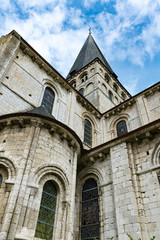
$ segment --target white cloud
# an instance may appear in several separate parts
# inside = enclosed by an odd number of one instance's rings
[[[69,70],[75,59],[87,36],[89,27],[92,27],[93,35],[108,61],[112,60],[128,60],[134,64],[142,66],[148,57],[153,58],[156,53],[160,50],[160,13],[160,0],[147,0],[143,1],[139,0],[116,0],[116,2],[111,0],[100,0],[98,4],[115,3],[115,13],[113,14],[103,11],[97,15],[96,14],[91,17],[84,15],[84,12],[76,6],[68,5],[68,1],[64,0],[31,0],[33,1],[19,0],[16,2],[24,15],[21,16],[14,1],[5,0],[1,0],[1,4],[0,8],[3,13],[0,17],[0,22],[4,22],[1,26],[0,33],[1,35],[9,32],[13,29],[17,30],[37,51],[65,76]],[[94,4],[98,2],[98,0],[84,0],[85,7],[94,8]]]
[[[124,82],[124,86],[127,90],[132,96],[136,94],[137,92],[137,85],[140,78],[139,77],[135,77],[131,76],[133,77],[128,76],[128,78],[126,82],[125,84]]]
[[[10,0],[1,0],[0,3],[0,10],[4,11],[10,8],[11,7]]]

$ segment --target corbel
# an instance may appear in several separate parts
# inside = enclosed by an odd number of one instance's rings
[[[99,113],[96,113],[96,118],[99,118],[100,120],[101,117]]]
[[[99,153],[98,156],[98,160],[101,161],[105,160],[106,155],[103,153]]]
[[[138,144],[141,144],[142,142],[142,140],[138,137],[136,135],[135,140]]]
[[[72,138],[72,140],[68,142],[69,146],[74,147],[76,145],[74,140]]]
[[[95,156],[94,158],[93,156],[89,158],[89,161],[93,163],[95,163]]]
[[[48,75],[51,75],[52,71],[50,68],[47,72]]]
[[[154,137],[153,134],[149,133],[151,132],[146,132],[145,135],[149,140],[153,140]]]
[[[23,52],[25,55],[28,51],[29,53],[29,48],[25,47],[23,50]]]
[[[49,132],[53,137],[53,134],[57,131],[57,127],[56,126],[52,126],[49,130]]]
[[[18,124],[20,128],[24,128],[25,126],[24,119],[19,119]]]
[[[40,64],[39,65],[40,68],[44,68],[44,63],[42,63]]]
[[[67,135],[64,131],[64,133],[60,135],[61,140],[67,139]]]
[[[34,56],[32,57],[31,58],[34,63],[37,59],[37,56]]]

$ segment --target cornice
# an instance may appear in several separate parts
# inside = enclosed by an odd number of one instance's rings
[[[17,127],[22,128],[26,128],[27,126],[31,126],[43,128],[46,128],[51,136],[54,136],[55,133],[59,135],[62,141],[66,140],[68,143],[68,145],[74,149],[79,149],[79,153],[83,151],[83,146],[81,141],[77,134],[74,131],[64,124],[55,119],[37,114],[31,113],[12,113],[14,114],[9,114],[1,116],[0,117],[0,131],[2,131],[5,127],[9,127],[10,128],[13,126],[17,125]]]
[[[155,135],[159,133],[160,133],[160,119],[157,120],[146,125],[142,127],[136,129],[120,137],[115,138],[94,148],[87,150],[84,151],[82,156],[78,163],[81,168],[85,167],[88,164],[94,163],[97,161],[102,161],[108,157],[106,156],[110,154],[110,148],[111,148],[124,142],[131,143],[136,143],[139,145],[142,143],[143,139],[146,139],[150,140],[154,139]]]

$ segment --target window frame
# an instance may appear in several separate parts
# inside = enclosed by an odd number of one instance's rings
[[[92,123],[89,119],[85,118],[84,121],[84,140],[83,138],[84,143],[88,145],[90,147],[92,147],[93,137],[93,128]]]
[[[128,130],[126,121],[122,119],[123,120],[118,121],[116,125],[116,129],[117,137],[123,136],[124,135],[128,133]],[[121,129],[122,130],[124,130],[123,134],[122,132]],[[118,126],[121,124],[123,126]]]
[[[52,113],[53,107],[55,99],[55,92],[52,88],[47,86],[44,91],[43,97],[42,99],[41,106],[44,106],[51,115]],[[51,97],[52,99],[50,100],[52,100],[50,104],[49,99],[48,101],[47,97]]]
[[[84,240],[91,240],[95,238],[98,239],[100,239],[100,209],[99,196],[98,185],[96,180],[92,177],[88,178],[88,180],[87,178],[82,187],[81,196],[82,199],[81,204],[81,230],[80,228],[81,235],[81,239]],[[91,227],[91,228],[93,232],[93,226],[95,226],[96,224],[98,231],[98,235],[91,236],[87,236],[83,237],[86,232],[87,232],[86,229]],[[96,186],[90,187],[92,188],[85,189],[89,181],[93,181]],[[84,197],[84,193],[89,193],[89,195]],[[93,213],[96,213],[96,219],[93,214]],[[86,221],[87,219],[88,223],[87,225]],[[88,196],[90,199],[87,199]],[[89,209],[91,206],[91,210]],[[98,220],[95,222],[93,221]],[[97,208],[94,207],[97,206]],[[95,194],[96,191],[96,196]],[[86,212],[85,210],[86,207]],[[88,203],[89,201],[89,205]],[[84,223],[85,221],[85,225]],[[83,231],[84,229],[84,233]]]
[[[0,189],[2,186],[3,180],[3,176],[0,172]]]
[[[113,102],[113,95],[112,91],[109,90],[108,92],[108,96],[109,100]]]
[[[54,231],[56,223],[56,216],[58,201],[58,189],[54,181],[53,180],[50,180],[46,181],[44,185],[43,185],[40,204],[38,215],[36,227],[35,232],[35,237],[42,238],[44,238],[44,236],[39,236],[38,230],[37,230],[39,222],[41,224],[43,225],[41,226],[45,226],[45,235],[46,233],[46,228],[49,228],[50,226],[51,232],[48,240],[52,240],[53,238]],[[47,222],[51,219],[48,218],[46,223],[40,220],[43,214],[43,211],[44,209],[48,211],[48,216],[49,216],[51,212],[54,216],[53,225]],[[47,200],[44,201],[45,196],[44,198],[45,195],[49,196],[49,198],[56,199],[55,202],[54,210],[51,208],[44,205],[42,205],[43,200],[45,204],[46,204]],[[56,191],[56,196],[46,191],[46,186],[49,182],[50,185],[50,182]]]

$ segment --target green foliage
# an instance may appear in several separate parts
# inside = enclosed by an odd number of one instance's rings
[[[132,235],[127,234],[127,236],[128,236],[130,240],[135,240],[130,236]],[[153,238],[150,238],[150,240],[154,240],[155,238],[155,236],[151,237]],[[141,238],[137,239],[140,240],[141,240]]]

